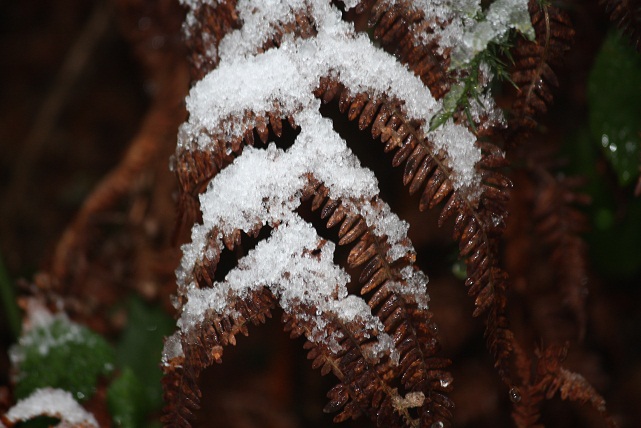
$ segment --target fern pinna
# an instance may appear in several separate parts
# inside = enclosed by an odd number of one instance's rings
[[[381,199],[376,178],[366,170],[319,110],[321,103],[337,102],[340,111],[384,144],[384,152],[394,152],[392,166],[404,166],[403,180],[411,193],[420,193],[421,211],[444,202],[439,223],[454,218],[454,234],[467,267],[467,285],[476,307],[474,314],[485,318],[487,343],[502,381],[518,403],[523,378],[514,373],[515,353],[521,355],[506,318],[507,275],[500,266],[498,240],[503,230],[511,182],[498,170],[507,164],[502,150],[489,141],[496,129],[506,125],[501,112],[496,108],[489,85],[498,69],[492,50],[500,48],[513,30],[535,40],[526,0],[497,0],[484,9],[479,1],[465,1],[456,9],[446,1],[343,1],[344,11],[331,2],[306,0],[273,2],[189,1],[185,29],[197,82],[186,100],[190,118],[181,128],[174,166],[181,186],[180,207],[183,223],[195,223],[178,272],[178,331],[166,340],[163,360],[166,407],[164,421],[169,426],[188,426],[201,397],[197,381],[202,370],[221,359],[225,345],[234,344],[236,333],[248,334],[248,324],[262,323],[276,305],[283,309],[285,328],[294,337],[304,336],[312,366],[338,379],[325,410],[338,412],[335,422],[364,415],[378,427],[450,427],[454,405],[448,395],[452,385],[448,359],[439,354],[437,329],[428,309],[427,278],[415,265],[416,253],[407,237],[407,227]],[[222,252],[237,248],[243,235],[257,236],[266,229],[271,232],[220,281],[214,279]],[[308,204],[329,229],[337,228],[337,243],[322,238],[300,213],[302,204]],[[350,10],[367,14],[380,48],[341,15]],[[283,149],[268,141],[288,127],[299,129],[293,146]],[[351,246],[345,268],[333,262],[335,244]],[[359,269],[360,296],[347,287],[350,279],[345,269]]]

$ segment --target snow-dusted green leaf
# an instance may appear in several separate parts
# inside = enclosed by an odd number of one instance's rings
[[[99,335],[85,327],[70,321],[63,315],[52,316],[49,322],[39,325],[24,333],[10,352],[12,361],[17,370],[15,378],[16,384],[15,393],[18,398],[23,398],[39,388],[49,387],[58,388],[71,392],[76,399],[81,400],[87,399],[94,393],[99,376],[108,374],[113,370],[114,352],[110,345]]]
[[[535,35],[526,0],[496,0],[489,6],[484,18],[466,30],[459,44],[452,53],[452,66],[459,68],[473,59],[476,55],[485,50],[490,43],[501,41],[510,29],[514,29],[530,40],[534,39]]]

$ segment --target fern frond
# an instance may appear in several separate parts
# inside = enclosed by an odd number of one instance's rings
[[[320,186],[315,191],[315,196],[311,206],[313,210],[321,209],[321,218],[327,218],[327,228],[338,227],[339,245],[353,244],[347,259],[349,268],[360,268],[359,281],[362,285],[360,295],[369,296],[368,303],[370,307],[383,324],[386,332],[393,338],[398,351],[400,373],[391,373],[400,378],[405,391],[424,394],[424,404],[420,406],[420,423],[431,423],[438,420],[445,422],[452,420],[451,410],[454,403],[444,394],[450,390],[451,375],[443,370],[449,365],[449,361],[435,356],[439,350],[435,325],[429,312],[420,309],[419,305],[405,294],[397,292],[399,285],[407,275],[406,269],[415,269],[413,255],[409,254],[391,262],[385,255],[392,249],[386,239],[381,239],[362,217],[351,214],[340,202],[328,198],[323,202],[330,190]],[[387,404],[398,410],[402,401],[399,396],[393,395]],[[378,426],[392,426],[382,418],[380,413],[378,419]],[[387,408],[384,413],[392,415],[391,408]],[[336,405],[331,401],[328,407],[332,408]],[[342,413],[336,420],[343,420]],[[403,416],[408,421],[409,416]],[[347,384],[342,382],[347,389]]]
[[[163,378],[164,399],[166,404],[162,421],[165,426],[180,427],[189,427],[194,412],[200,408],[201,393],[198,384],[200,373],[215,362],[222,362],[223,346],[236,343],[235,336],[239,333],[248,334],[247,326],[250,322],[255,325],[262,323],[271,316],[271,311],[275,305],[275,300],[269,290],[263,289],[251,293],[245,298],[230,302],[236,312],[232,315],[222,316],[212,311],[208,312],[196,327],[185,332],[178,331],[166,340],[162,367],[165,374]]]
[[[584,337],[587,318],[585,304],[587,275],[587,250],[586,245],[580,235],[587,229],[587,221],[584,215],[578,208],[589,204],[589,197],[576,191],[581,182],[570,178],[560,180],[552,176],[546,171],[539,168],[536,172],[539,187],[534,204],[534,211],[537,231],[551,250],[551,260],[555,268],[560,288],[564,296],[563,301],[571,308],[577,323],[580,338]]]
[[[224,36],[240,26],[238,15],[236,8],[237,0],[228,0],[211,5],[204,3],[195,3],[193,7],[188,10],[183,28],[186,43],[189,53],[188,59],[191,65],[191,72],[193,79],[197,80],[201,79],[217,65],[220,59],[218,52],[219,45]]]
[[[215,176],[205,194],[215,195],[217,203],[202,205],[204,225],[195,228],[191,244],[183,249],[185,257],[179,274],[179,303],[182,307],[181,330],[177,335],[182,353],[166,360],[167,398],[180,401],[178,405],[171,404],[166,411],[166,420],[189,420],[191,403],[198,403],[198,391],[193,388],[200,371],[220,358],[224,346],[234,342],[234,334],[244,329],[244,320],[269,304],[250,311],[235,306],[244,288],[268,290],[276,296],[285,313],[286,328],[296,336],[306,335],[317,367],[324,366],[323,372],[333,372],[341,382],[339,402],[335,392],[330,393],[329,409],[345,407],[337,421],[363,413],[382,426],[416,426],[437,421],[449,425],[453,404],[445,394],[451,387],[451,376],[445,370],[448,360],[434,356],[439,350],[434,325],[426,306],[425,279],[414,267],[415,255],[405,234],[406,229],[376,196],[358,197],[356,189],[344,189],[348,193],[336,199],[332,198],[341,179],[335,178],[327,185],[315,178],[316,174],[327,176],[328,165],[353,165],[349,158],[323,159],[323,147],[331,148],[339,142],[315,141],[305,149],[304,143],[297,143],[287,152],[278,151],[272,145],[266,151],[244,147],[245,153]],[[316,287],[312,278],[326,275],[312,268],[306,269],[306,278],[288,268],[278,268],[277,263],[268,263],[265,267],[276,272],[259,274],[261,278],[279,275],[284,283],[293,278],[311,288],[299,296],[291,294],[293,289],[269,280],[263,285],[250,282],[240,286],[229,277],[250,271],[260,263],[258,248],[246,256],[223,284],[214,282],[215,270],[224,246],[232,250],[237,243],[241,229],[250,234],[258,232],[265,221],[283,234],[300,221],[285,212],[278,215],[280,207],[296,208],[296,197],[311,200],[311,208],[327,220],[327,228],[338,228],[338,245],[353,245],[346,262],[350,267],[363,269],[359,277],[371,317],[350,319],[336,307],[359,301],[352,296],[320,296],[328,301],[322,305],[309,299]],[[245,179],[252,179],[265,195],[255,200],[256,207],[245,206],[248,202],[221,195],[220,191],[233,193],[236,185],[244,186]],[[301,260],[318,257],[316,251],[323,253],[325,245],[321,239],[316,249],[307,248],[290,256]],[[191,179],[184,164],[178,170],[188,187],[197,185],[201,178]],[[304,157],[316,160],[308,165],[299,163],[300,150],[314,150]],[[371,178],[364,174],[358,182],[369,190]],[[214,153],[228,145],[220,141],[210,146]],[[305,141],[312,136],[306,125],[299,136]],[[250,222],[242,226],[230,226],[244,217]],[[269,252],[297,251],[283,246]],[[215,305],[210,309],[203,309],[202,299]],[[291,185],[302,180],[299,191]],[[241,203],[230,211],[225,205]],[[230,217],[232,211],[249,213]],[[178,158],[185,161],[193,159],[185,155]],[[248,214],[257,208],[264,213]],[[275,199],[265,206],[264,200]]]
[[[425,36],[433,33],[435,29],[446,23],[425,15],[423,11],[412,6],[412,2],[398,1],[390,4],[389,0],[377,0],[371,10],[369,24],[374,30],[374,35],[388,51],[398,57],[401,62],[408,65],[415,74],[420,77],[424,84],[429,87],[432,94],[436,99],[442,98],[449,90],[450,85],[454,80],[448,75],[449,61],[449,49],[439,50],[437,39],[425,40]]]
[[[514,144],[517,137],[537,127],[536,117],[546,112],[553,99],[552,94],[552,89],[558,85],[558,78],[552,68],[559,66],[574,37],[574,31],[567,15],[561,10],[547,3],[534,0],[530,0],[529,7],[536,34],[536,40],[530,41],[520,38],[512,52],[514,63],[511,75],[513,82],[518,86],[518,93],[511,109],[511,118],[509,122],[510,135],[508,139],[509,143]]]
[[[622,32],[628,36],[633,46],[637,51],[641,52],[641,1],[637,0],[600,0],[600,4],[604,6],[606,11],[610,16],[610,20],[614,22]]]
[[[505,291],[507,287],[507,276],[500,267],[495,241],[500,235],[504,227],[505,205],[509,196],[510,180],[499,172],[497,168],[507,165],[502,152],[491,143],[479,143],[483,154],[477,166],[481,174],[481,194],[462,188],[456,190],[452,180],[453,173],[448,166],[447,154],[435,148],[417,124],[410,121],[400,110],[397,102],[381,97],[372,101],[366,93],[353,95],[339,84],[325,79],[314,94],[325,102],[329,102],[335,97],[339,97],[339,109],[347,115],[349,120],[357,120],[361,131],[371,126],[372,137],[381,139],[386,152],[396,151],[391,164],[396,167],[405,163],[404,184],[409,186],[410,193],[421,191],[419,206],[422,211],[447,200],[439,218],[439,225],[443,224],[451,217],[455,217],[454,236],[459,242],[460,253],[466,260],[468,272],[468,292],[475,300],[474,316],[487,314],[486,322],[488,346],[494,356],[502,378],[507,385],[512,385],[510,371],[513,335],[505,317]]]
[[[313,367],[335,375],[340,383],[330,391],[326,411],[340,411],[335,421],[366,415],[379,426],[422,426],[451,423],[449,361],[438,356],[438,342],[426,304],[425,279],[414,265],[415,255],[406,236],[406,229],[382,202],[372,176],[355,167],[358,163],[318,109],[320,103],[336,102],[339,111],[384,144],[384,152],[393,152],[392,166],[404,166],[403,181],[411,193],[418,193],[421,211],[442,204],[439,226],[453,218],[453,233],[467,267],[467,288],[475,303],[474,316],[485,315],[487,345],[502,380],[509,388],[519,385],[512,371],[518,350],[506,316],[508,278],[500,263],[499,241],[504,229],[511,182],[501,171],[507,164],[502,149],[488,141],[501,121],[488,88],[493,72],[482,52],[514,28],[529,37],[534,37],[525,2],[498,2],[483,10],[479,2],[472,13],[449,10],[429,11],[405,1],[380,1],[373,6],[370,22],[386,53],[342,20],[334,6],[320,2],[299,2],[295,7],[238,3],[240,26],[218,43],[220,65],[195,85],[186,103],[191,114],[180,135],[176,167],[189,211],[201,207],[203,221],[192,228],[192,242],[183,248],[183,262],[178,272],[179,338],[186,364],[195,375],[177,377],[193,385],[198,371],[215,361],[233,337],[229,332],[246,319],[233,305],[262,289],[283,309],[286,328],[294,337],[305,336]],[[337,244],[351,246],[346,265],[359,272],[362,299],[346,292],[344,275],[330,261],[333,244],[323,239],[297,214],[302,200],[310,200],[311,209],[337,231]],[[272,227],[272,236],[258,244],[221,282],[213,280],[221,252],[236,247],[241,233],[256,234],[265,226]],[[265,143],[282,133],[284,119],[302,130],[288,150],[252,147],[257,139]],[[456,92],[462,87],[466,99],[485,97],[473,112]],[[372,2],[350,1],[346,6],[366,10]],[[185,390],[185,402],[199,399],[191,386]],[[511,12],[492,20],[504,4]],[[181,368],[168,365],[169,380]],[[558,53],[555,43],[547,43],[545,49]],[[258,36],[251,25],[255,20],[261,28]],[[463,40],[476,42],[474,46],[455,44]],[[435,125],[433,120],[440,112],[446,115]],[[279,256],[296,261],[296,265],[284,263]],[[192,170],[199,163],[206,165],[203,171]],[[199,339],[187,340],[194,330]],[[492,31],[479,35],[488,24]],[[183,411],[169,408],[174,415]],[[390,53],[397,55],[404,67]]]
[[[556,346],[550,346],[541,351],[538,351],[537,372],[538,384],[537,386],[540,390],[545,391],[545,396],[548,400],[558,393],[563,400],[575,401],[584,404],[590,404],[595,410],[599,412],[609,427],[616,427],[617,425],[607,412],[604,399],[584,377],[565,368],[561,364],[567,355],[567,346],[562,347]]]

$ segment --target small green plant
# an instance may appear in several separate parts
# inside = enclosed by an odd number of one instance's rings
[[[18,398],[26,397],[39,388],[50,387],[58,388],[71,392],[75,398],[82,401],[91,397],[95,391],[99,376],[107,376],[113,371],[115,355],[113,349],[104,338],[85,327],[72,322],[63,316],[56,316],[52,319],[29,330],[21,337],[19,342],[11,351],[12,359],[17,368],[15,393]]]
[[[45,390],[59,390],[71,393],[74,399],[80,402],[89,401],[102,383],[107,385],[107,402],[114,426],[132,428],[155,425],[145,425],[149,415],[159,410],[162,404],[161,373],[158,363],[163,337],[171,331],[173,322],[161,309],[147,306],[140,298],[130,298],[127,304],[128,323],[114,347],[99,334],[70,320],[63,314],[52,315],[45,308],[31,309],[29,320],[33,325],[25,331],[10,353],[14,368],[15,396],[19,399],[26,399]],[[29,427],[50,426],[51,418],[36,417],[28,420]],[[40,414],[52,416],[52,412]]]

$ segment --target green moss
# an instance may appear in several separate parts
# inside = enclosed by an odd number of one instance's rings
[[[23,335],[11,351],[12,358],[18,369],[15,392],[17,398],[24,398],[38,388],[49,387],[59,388],[71,392],[77,400],[86,400],[94,393],[99,376],[112,372],[115,356],[113,349],[102,337],[85,327],[74,323],[62,317],[58,317],[46,326],[39,326]]]

